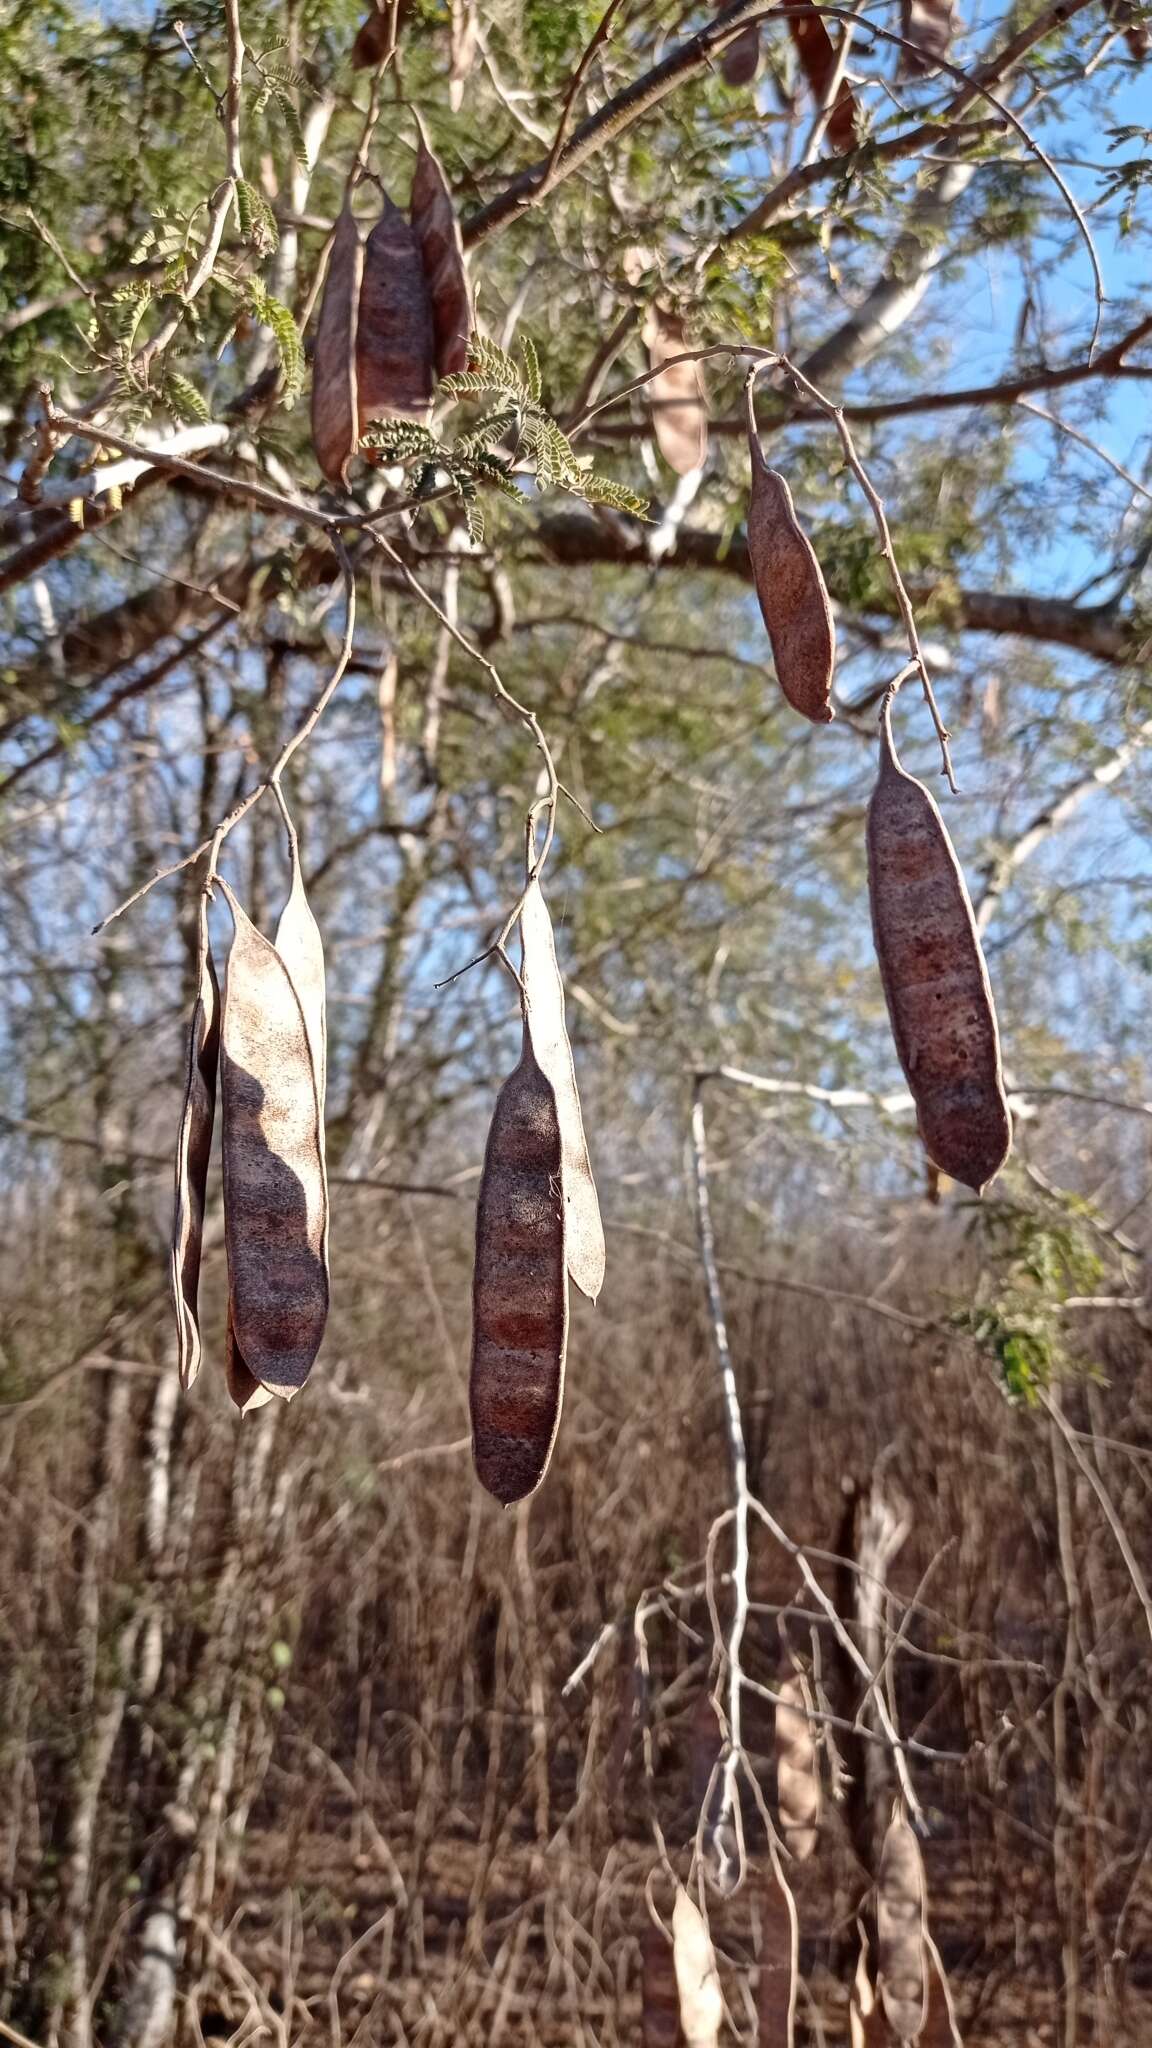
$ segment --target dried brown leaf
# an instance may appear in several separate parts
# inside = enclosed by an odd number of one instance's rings
[[[925,1940],[926,1890],[922,1859],[916,1835],[902,1812],[895,1812],[885,1835],[877,1880],[878,1989],[888,2023],[901,2042],[918,2040],[927,2016],[928,1964]]]
[[[802,1680],[794,1674],[783,1679],[777,1687],[774,1734],[777,1781],[777,1809],[781,1833],[787,1849],[797,1861],[807,1861],[817,1846],[822,1800],[818,1752],[808,1715],[811,1703]]]
[[[418,122],[418,147],[410,203],[411,224],[418,244],[431,307],[437,376],[443,377],[466,369],[472,321],[472,309],[461,236],[453,204],[441,165],[429,147],[422,126]]]
[[[470,1391],[474,1463],[482,1485],[506,1506],[532,1493],[545,1476],[557,1430],[562,1398],[568,1310],[561,1175],[561,1132],[554,1088],[535,1060],[526,1025],[520,1061],[499,1092],[490,1129],[478,1201]]]
[[[323,1153],[321,1100],[305,1011],[281,954],[252,924],[227,884],[221,884],[234,920],[235,934],[228,964],[221,1038],[225,1231],[235,1348],[253,1380],[287,1400],[305,1383],[322,1339],[330,1300],[326,1250],[328,1210]]]
[[[798,1924],[795,1902],[774,1850],[762,1915],[757,1994],[758,2048],[793,2048],[798,1968]]]
[[[521,977],[527,1000],[526,1023],[534,1057],[554,1089],[560,1126],[567,1271],[573,1283],[593,1302],[604,1284],[605,1244],[599,1205],[588,1152],[570,1042],[565,1025],[565,999],[550,916],[538,880],[530,883],[521,912],[522,965]]]
[[[829,598],[817,557],[795,514],[791,493],[786,480],[766,464],[757,436],[750,433],[751,491],[747,525],[750,563],[761,612],[770,638],[777,678],[785,698],[794,709],[817,725],[831,721],[835,715],[830,700],[836,657],[835,631]]]
[[[646,313],[643,334],[651,368],[658,372],[649,385],[655,436],[662,456],[674,472],[682,476],[704,465],[708,452],[708,413],[706,393],[698,362],[682,362],[663,369],[665,361],[689,349],[683,319],[665,308],[651,305]]]
[[[311,418],[313,445],[321,472],[334,487],[347,487],[349,464],[358,442],[357,331],[364,253],[360,228],[347,201],[336,223],[320,309],[312,369]]]
[[[823,106],[831,86],[837,63],[837,52],[824,21],[810,0],[795,0],[804,11],[789,16],[788,24],[800,66],[817,107]],[[854,149],[857,139],[858,117],[855,100],[847,83],[842,82],[831,110],[825,132],[826,141],[842,152]]]
[[[426,418],[431,405],[435,354],[430,296],[415,231],[386,195],[381,214],[365,243],[356,350],[359,435],[371,421],[397,417]]]
[[[680,2003],[671,1943],[660,1928],[649,1922],[641,1942],[642,1980],[642,2048],[683,2048],[683,2036],[680,2024]]]
[[[680,2003],[680,2017],[686,2048],[718,2048],[719,2032],[723,2017],[723,2001],[712,1942],[699,1909],[682,1887],[677,1887],[673,1916],[673,1959]]]
[[[942,1172],[981,1193],[1002,1168],[1011,1148],[1011,1123],[1001,1071],[998,1027],[990,985],[967,888],[939,809],[929,791],[901,768],[893,746],[890,701],[884,707],[879,777],[869,806],[867,833],[869,880],[875,944],[897,1051],[916,1105],[920,1132],[928,1154]]]
[[[929,74],[937,68],[938,60],[948,56],[953,33],[954,0],[901,0],[901,33],[907,43],[915,44],[915,50],[902,49],[900,59],[900,71],[907,76],[920,76]]]
[[[177,1354],[181,1383],[186,1390],[197,1377],[201,1360],[198,1296],[207,1177],[214,1122],[220,1038],[220,998],[209,940],[207,897],[201,896],[198,915],[197,990],[190,1027],[185,1089],[177,1142],[175,1174],[175,1201],[170,1270],[177,1324]]]

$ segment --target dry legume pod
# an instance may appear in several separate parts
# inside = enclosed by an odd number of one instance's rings
[[[902,1814],[895,1813],[885,1835],[877,1881],[878,1986],[885,2014],[892,2031],[902,2043],[919,2039],[927,2013],[928,1963],[925,1940],[926,1890],[920,1848],[912,1828]]]
[[[361,437],[370,422],[403,415],[423,420],[431,407],[435,354],[431,302],[416,233],[389,198],[385,196],[381,216],[365,243],[356,351],[359,430]]]
[[[347,201],[336,223],[319,314],[312,369],[311,418],[313,444],[320,470],[333,487],[346,487],[348,466],[358,442],[358,407],[356,345],[364,254],[360,228]]]
[[[418,147],[410,201],[411,222],[419,250],[431,308],[437,376],[443,377],[466,369],[472,320],[472,309],[460,231],[441,164],[427,145],[422,126],[418,125]]]
[[[690,347],[681,317],[654,303],[646,312],[643,334],[651,368],[659,372],[648,384],[655,436],[662,456],[674,472],[682,476],[702,467],[708,456],[708,415],[706,394],[698,362],[672,362],[669,367],[661,367]]]
[[[560,1128],[567,1270],[571,1279],[589,1299],[596,1301],[603,1284],[605,1265],[604,1234],[583,1123],[570,1042],[566,1031],[564,989],[557,961],[552,924],[538,879],[530,883],[521,912],[522,962],[521,977],[527,1000],[526,1023],[535,1059],[554,1089]]]
[[[929,791],[901,768],[893,745],[889,700],[882,716],[880,771],[869,807],[867,833],[869,879],[875,944],[897,1051],[916,1104],[920,1131],[930,1158],[943,1173],[981,1193],[1005,1164],[1011,1145],[1011,1121],[1002,1079],[998,1028],[990,985],[967,888],[939,809]]]
[[[721,75],[726,85],[734,89],[746,87],[755,81],[759,72],[761,56],[760,25],[754,21],[746,27],[723,49],[720,66]],[[717,0],[717,11],[727,4],[727,0]]]
[[[678,1886],[673,1913],[673,1957],[680,2003],[680,2017],[686,2048],[718,2048],[719,2032],[723,2017],[723,2000],[712,1942],[699,1909],[684,1889]]]
[[[786,1847],[797,1861],[806,1861],[816,1849],[822,1802],[818,1754],[807,1712],[808,1698],[800,1678],[790,1675],[777,1688],[778,1703],[775,1710],[775,1749],[777,1776],[777,1804],[779,1825]]]
[[[198,984],[190,1028],[185,1090],[177,1143],[175,1178],[175,1205],[170,1270],[177,1321],[177,1353],[181,1383],[186,1390],[196,1379],[201,1361],[198,1291],[202,1254],[206,1187],[214,1121],[220,1038],[219,992],[209,942],[207,897],[201,896],[198,917]]]
[[[560,1125],[554,1088],[535,1059],[526,1025],[520,1062],[499,1092],[490,1129],[478,1202],[470,1391],[474,1463],[482,1485],[506,1506],[532,1493],[545,1477],[561,1409],[568,1314]]]
[[[751,492],[747,524],[749,556],[761,612],[770,638],[778,682],[790,706],[816,724],[830,722],[834,716],[830,698],[835,662],[835,635],[830,603],[817,557],[795,514],[791,493],[786,480],[766,464],[756,432],[750,432]]]
[[[252,1378],[275,1394],[289,1399],[306,1381],[322,1338],[328,1310],[327,1199],[323,1152],[321,1094],[305,1013],[290,974],[279,953],[251,923],[227,884],[221,884],[234,919],[235,934],[228,964],[222,1030],[223,1151],[225,1223],[232,1323],[237,1351]]]

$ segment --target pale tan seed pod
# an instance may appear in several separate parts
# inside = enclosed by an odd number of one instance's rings
[[[356,350],[359,436],[371,422],[399,416],[425,420],[431,407],[435,356],[431,301],[416,233],[387,195],[380,216],[365,243]]]
[[[417,117],[418,147],[410,201],[410,220],[419,249],[431,307],[436,371],[440,378],[467,368],[472,320],[472,307],[460,231],[451,197],[441,165],[427,143],[422,124]]]
[[[926,1946],[926,1885],[918,1838],[903,1813],[897,1808],[885,1834],[877,1880],[878,1989],[888,2024],[902,2043],[919,2039],[927,2017],[928,1961]]]
[[[463,104],[465,87],[473,69],[479,47],[479,26],[475,0],[450,0],[449,51],[449,103],[453,112],[458,112]]]
[[[756,2004],[758,2023],[758,2048],[793,2048],[798,1974],[798,1921],[794,1897],[781,1869],[777,1853],[773,1847],[768,1885],[762,1911]]]
[[[861,1945],[858,1954],[849,2008],[850,2048],[887,2048],[889,2037],[882,2010],[877,2002],[869,1971],[867,1942],[862,1928],[860,1928]]]
[[[256,930],[227,884],[221,883],[236,928],[226,978],[221,1041],[225,1229],[232,1324],[236,1349],[253,1380],[287,1400],[305,1383],[322,1339],[330,1300],[326,1248],[328,1222],[320,1091],[304,1009],[280,952]]]
[[[835,634],[830,602],[817,557],[797,519],[786,479],[766,464],[756,432],[750,430],[751,492],[747,522],[749,557],[761,613],[770,638],[777,679],[787,702],[802,715],[817,724],[830,722],[835,715],[830,700],[836,657]]]
[[[892,737],[890,700],[886,700],[882,717],[880,770],[868,811],[867,836],[869,883],[875,943],[896,1049],[916,1105],[920,1132],[929,1157],[942,1172],[981,1193],[1002,1169],[1011,1148],[1011,1122],[1001,1070],[999,1035],[992,994],[968,891],[940,811],[928,790],[900,767]]]
[[[469,1391],[475,1468],[482,1485],[507,1506],[533,1493],[545,1476],[558,1426],[562,1399],[568,1313],[560,1125],[554,1088],[537,1063],[525,1025],[520,1060],[498,1095],[489,1134],[479,1195],[473,1292],[473,1336]]]
[[[719,2033],[723,2018],[723,2001],[713,1946],[700,1911],[684,1889],[678,1886],[673,1912],[673,1958],[680,2004],[680,2019],[686,2048],[718,2048]]]
[[[774,1735],[777,1784],[777,1806],[779,1825],[785,1845],[796,1861],[807,1861],[817,1846],[822,1807],[822,1792],[818,1751],[809,1717],[811,1705],[807,1689],[799,1675],[785,1677],[777,1687]]]
[[[525,1019],[534,1057],[554,1089],[560,1128],[567,1270],[571,1281],[594,1303],[602,1289],[605,1267],[605,1242],[597,1194],[587,1146],[571,1048],[566,1029],[564,988],[557,960],[552,922],[537,878],[528,885],[520,919],[522,946],[521,978],[527,1001]]]
[[[661,366],[690,348],[682,317],[654,303],[646,312],[642,333],[651,368],[659,373],[649,383],[654,433],[661,455],[673,471],[681,476],[703,467],[708,455],[708,410],[706,394],[699,362],[682,362]]]
[[[197,990],[190,1027],[184,1097],[178,1133],[175,1172],[175,1197],[170,1273],[177,1324],[177,1356],[181,1384],[186,1390],[195,1382],[202,1358],[198,1302],[207,1178],[215,1112],[220,1036],[220,998],[209,939],[207,896],[201,896],[198,913]]]
[[[336,224],[321,301],[312,367],[311,420],[313,444],[318,464],[325,478],[335,487],[347,487],[348,467],[358,441],[358,400],[356,346],[364,257],[362,232],[347,201]]]

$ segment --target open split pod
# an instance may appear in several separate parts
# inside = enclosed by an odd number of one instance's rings
[[[244,1412],[276,1396],[288,1400],[304,1385],[322,1341],[329,1306],[328,1201],[324,1146],[326,1036],[323,946],[304,892],[295,833],[291,832],[293,883],[273,944],[256,929],[227,883],[220,883],[234,920],[234,938],[228,961],[221,1033],[222,1140],[229,1310],[226,1374],[232,1398]]]
[[[520,1061],[500,1091],[489,1132],[477,1211],[470,1394],[474,1463],[482,1485],[506,1506],[526,1497],[539,1486],[547,1470],[560,1419],[568,1327],[568,1277],[594,1301],[603,1282],[604,1239],[564,1017],[564,997],[551,923],[538,880],[531,880],[522,907],[522,1041]]]
[[[369,424],[387,418],[426,420],[431,407],[435,380],[466,366],[472,311],[460,233],[443,171],[420,128],[408,219],[385,194],[379,216],[372,227],[357,218],[347,197],[336,224],[318,320],[312,378],[312,436],[318,464],[332,486],[346,488],[350,463]]]

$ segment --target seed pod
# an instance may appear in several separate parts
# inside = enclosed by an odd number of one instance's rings
[[[706,393],[698,362],[681,362],[664,369],[662,364],[689,348],[683,320],[665,308],[652,304],[646,314],[642,333],[652,368],[658,372],[649,385],[655,437],[662,456],[672,470],[680,476],[703,467],[708,455],[708,415]]]
[[[584,1129],[570,1042],[566,1031],[564,988],[557,961],[552,923],[537,879],[530,883],[521,912],[522,963],[521,976],[527,1000],[526,1023],[534,1058],[554,1090],[561,1137],[565,1243],[568,1275],[577,1287],[594,1302],[603,1284],[605,1265],[604,1234]]]
[[[181,1385],[187,1390],[197,1377],[201,1360],[198,1296],[207,1178],[214,1121],[220,1038],[219,991],[210,947],[207,896],[201,896],[198,915],[197,990],[190,1027],[185,1089],[177,1142],[175,1174],[175,1201],[170,1270],[177,1324],[177,1353]]]
[[[347,487],[348,465],[358,441],[358,407],[356,341],[364,257],[360,228],[347,201],[336,223],[320,309],[312,369],[311,418],[313,444],[321,472],[334,487]]]
[[[252,1379],[288,1400],[306,1381],[323,1335],[329,1300],[326,1242],[328,1201],[324,1170],[320,1092],[304,1009],[282,956],[251,923],[228,885],[221,884],[234,919],[235,935],[229,957],[222,1028],[224,1206],[232,1324],[236,1351]]]
[[[450,0],[449,56],[449,103],[453,112],[459,112],[463,102],[465,84],[472,71],[479,42],[479,29],[475,0]]]
[[[889,2037],[882,2010],[877,2003],[869,1972],[867,1940],[862,1927],[859,1927],[861,1946],[858,1954],[849,2008],[850,2048],[886,2048]]]
[[[400,416],[426,419],[432,400],[434,349],[431,301],[415,231],[386,195],[381,215],[365,243],[356,350],[359,431],[361,438],[370,421]]]
[[[327,1045],[326,1022],[325,962],[321,935],[305,893],[297,834],[285,808],[283,815],[289,838],[292,879],[290,892],[277,927],[275,947],[287,970],[299,1000],[304,1019],[316,1081],[321,1118],[320,1138],[323,1142],[323,1117],[326,1089],[326,1063]]]
[[[731,89],[744,88],[754,83],[759,73],[761,58],[760,26],[754,21],[743,29],[725,48],[722,54],[720,69],[724,83]],[[727,0],[718,0],[718,9],[727,4]]]
[[[466,369],[472,321],[472,308],[459,226],[442,168],[427,144],[422,125],[418,123],[418,147],[411,194],[410,215],[430,300],[437,376],[442,377]]]
[[[875,944],[897,1051],[916,1104],[920,1133],[930,1157],[942,1172],[981,1193],[1003,1166],[1011,1148],[1011,1122],[1001,1073],[999,1035],[992,995],[967,887],[939,810],[929,791],[900,768],[892,740],[890,699],[886,700],[882,719],[880,771],[869,807],[867,830],[869,881]]]
[[[905,1817],[897,1809],[885,1835],[877,1881],[878,1982],[882,2004],[889,2024],[900,2041],[916,2041],[924,2027],[927,2010],[928,1969],[925,1941],[926,1899],[925,1878],[918,1840]]]
[[[793,2048],[798,1967],[798,1925],[795,1900],[779,1866],[778,1856],[773,1848],[767,1892],[763,1907],[757,1990],[758,2048]]]
[[[378,4],[364,21],[353,44],[350,61],[353,68],[360,69],[373,67],[382,61],[388,52],[391,9],[391,0],[380,0]],[[397,36],[404,27],[411,8],[411,0],[400,0],[397,12]]]
[[[554,1088],[537,1064],[525,1026],[520,1062],[499,1092],[489,1134],[478,1203],[470,1390],[474,1464],[482,1485],[506,1506],[532,1493],[544,1478],[557,1430],[561,1405],[568,1315],[560,1125]]]
[[[762,616],[770,638],[778,682],[790,706],[814,723],[829,723],[835,715],[830,700],[836,653],[834,627],[828,594],[815,552],[796,518],[790,489],[785,479],[766,464],[756,433],[750,432],[751,492],[747,523],[749,558]]]
[[[680,2017],[686,2048],[718,2048],[719,2031],[723,2016],[723,2001],[712,1943],[699,1909],[682,1887],[678,1887],[673,1912],[673,1958],[680,2004]]]
[[[671,1946],[662,1930],[650,1922],[646,1928],[641,1943],[642,1983],[642,2048],[682,2048],[683,2040],[680,2024],[680,2004]]]
[[[903,48],[900,54],[899,68],[902,76],[924,76],[936,70],[940,58],[947,57],[953,35],[953,0],[901,0],[901,36],[915,48]]]
[[[775,1742],[778,1818],[786,1847],[797,1861],[806,1861],[816,1848],[822,1801],[818,1754],[808,1715],[810,1704],[802,1679],[791,1675],[777,1686],[778,1702],[775,1712]]]
[[[225,1382],[229,1396],[242,1415],[253,1412],[269,1403],[275,1398],[271,1391],[263,1386],[249,1371],[241,1355],[235,1336],[232,1304],[229,1300],[225,1358]]]
[[[810,0],[794,0],[804,12],[790,15],[787,23],[795,46],[798,61],[817,107],[824,107],[836,69],[838,53],[823,19]],[[826,139],[839,151],[848,151],[856,147],[858,116],[852,92],[846,83],[841,83],[826,125]]]

